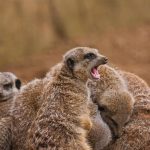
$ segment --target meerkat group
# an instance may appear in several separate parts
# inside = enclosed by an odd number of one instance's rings
[[[68,51],[64,56],[61,62],[50,70],[43,79],[36,79],[28,83],[22,87],[19,93],[15,94],[15,97],[9,107],[12,106],[9,113],[13,118],[13,122],[8,120],[11,118],[1,119],[0,126],[0,149],[7,150],[87,150],[124,150],[145,149],[149,147],[150,137],[149,125],[150,123],[150,108],[149,104],[150,92],[149,87],[143,80],[132,74],[119,70],[113,68],[105,64],[107,63],[107,58],[99,53],[96,49],[85,47],[78,47]],[[14,82],[17,88],[18,82],[15,78]],[[146,127],[141,126],[146,124]],[[142,136],[143,142],[141,139]]]
[[[94,150],[102,150],[100,149],[109,150],[135,150],[133,149],[142,150],[140,149],[148,150],[150,147],[150,89],[146,82],[137,76],[131,73],[125,72],[121,70],[115,69],[106,65],[99,67],[99,72],[101,76],[100,80],[96,81],[96,83],[90,82],[87,84],[90,89],[91,98],[96,104],[97,102],[99,112],[102,118],[99,117],[99,122],[95,119],[96,124],[94,130],[91,130],[92,133],[89,134],[89,140],[95,143],[93,144]],[[105,136],[98,136],[99,131],[106,133],[108,139],[105,138]],[[102,120],[109,126],[104,126],[98,125]],[[112,135],[117,135],[118,131],[121,134],[116,138]],[[122,96],[122,90],[124,91]]]

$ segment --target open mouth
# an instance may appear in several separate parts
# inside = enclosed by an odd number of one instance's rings
[[[4,96],[0,96],[0,100],[1,98],[0,102],[1,101],[5,101],[13,97],[13,94],[9,94],[11,95]]]
[[[98,66],[96,66],[91,69],[91,74],[94,79],[100,79],[100,75],[98,71]]]

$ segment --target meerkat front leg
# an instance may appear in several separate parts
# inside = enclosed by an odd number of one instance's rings
[[[81,127],[89,132],[90,132],[90,131],[92,127],[92,122],[89,116],[87,115],[82,115],[84,116],[80,116],[79,120],[80,118],[80,121]]]

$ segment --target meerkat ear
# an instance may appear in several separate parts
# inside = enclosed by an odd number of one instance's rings
[[[75,64],[75,62],[72,58],[68,58],[66,61],[66,63],[68,67],[72,72],[73,70],[73,68]]]
[[[16,88],[19,89],[21,88],[21,80],[20,79],[16,79],[15,84]]]

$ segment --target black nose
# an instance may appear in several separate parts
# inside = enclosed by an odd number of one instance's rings
[[[107,57],[103,57],[102,63],[105,64],[108,62],[108,58]]]

